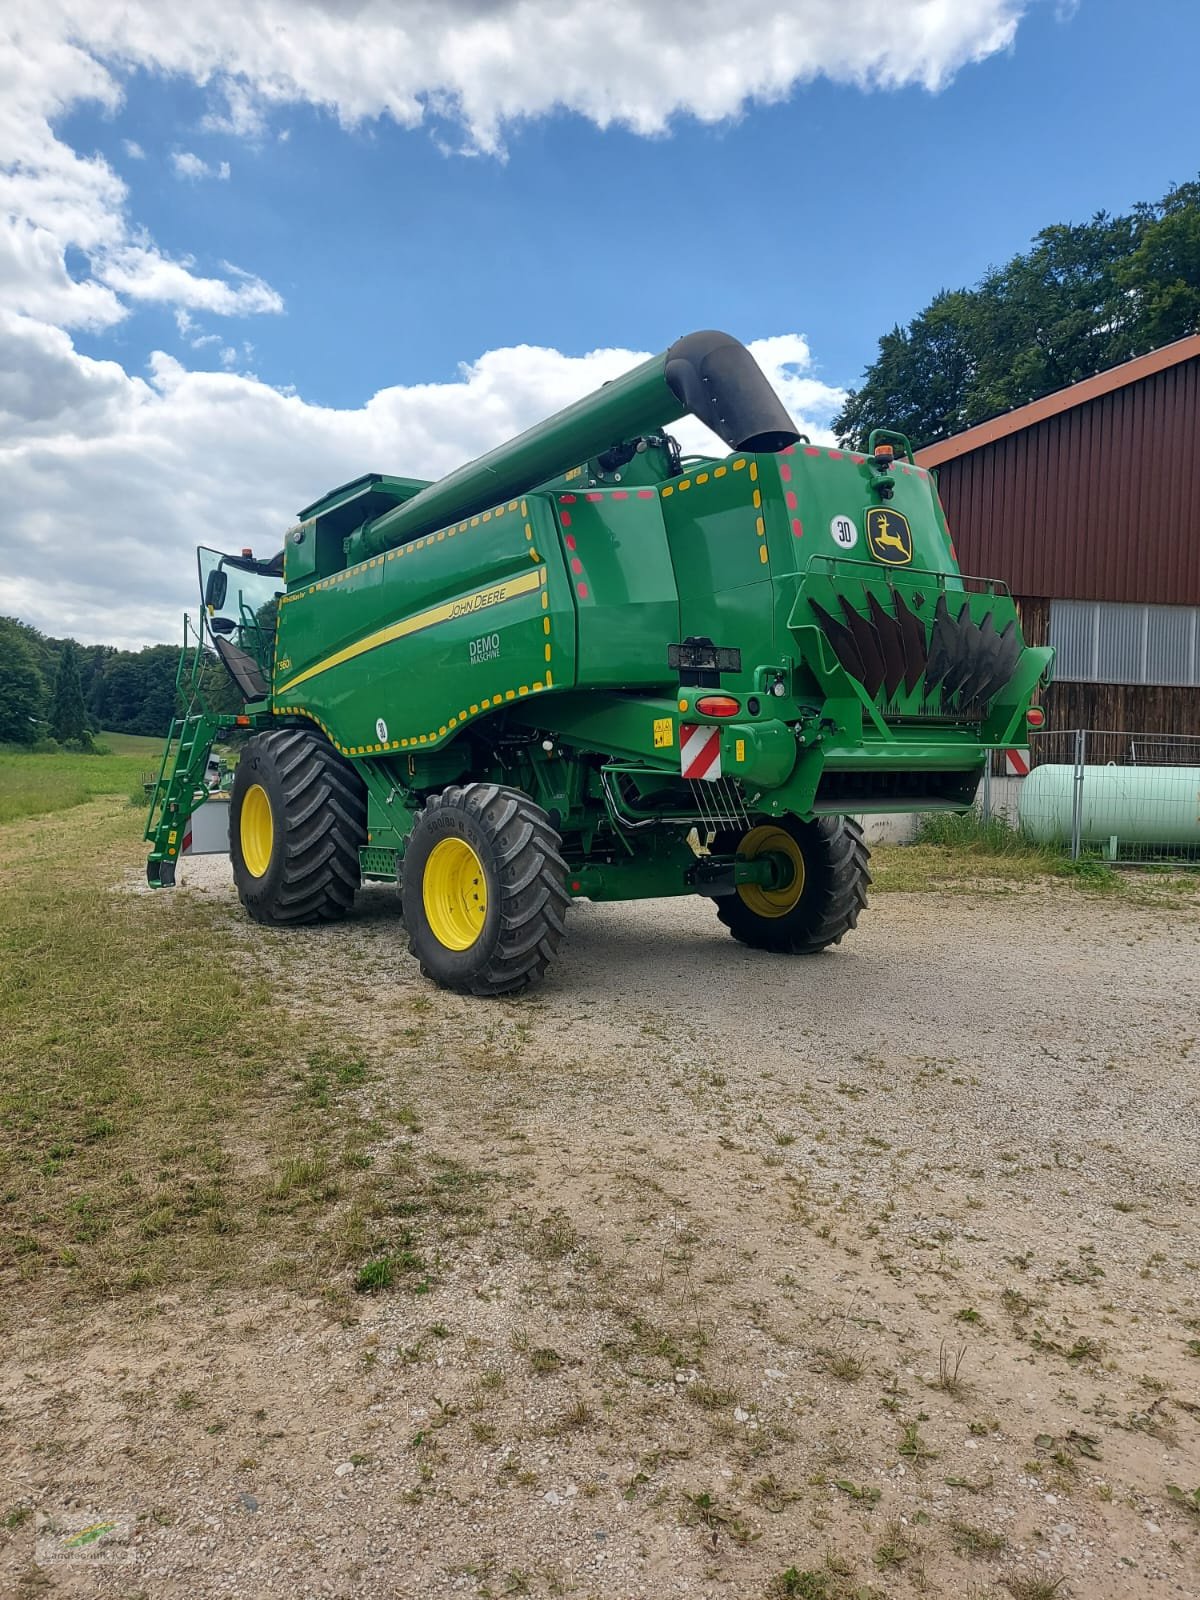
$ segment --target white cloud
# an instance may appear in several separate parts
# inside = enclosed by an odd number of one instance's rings
[[[227,160],[214,164],[208,163],[192,151],[174,151],[170,159],[176,178],[193,181],[205,178],[215,178],[221,180],[228,180],[231,172],[230,164]]]
[[[201,537],[273,550],[296,509],[336,483],[372,468],[435,477],[629,368],[638,353],[606,349],[575,357],[532,346],[489,350],[450,381],[384,389],[356,410],[324,409],[237,371],[194,372],[159,352],[146,378],[78,353],[65,329],[110,329],[141,302],[167,307],[190,348],[212,347],[226,369],[251,359],[254,347],[197,319],[281,312],[281,296],[249,268],[168,255],[138,226],[128,185],[102,156],[74,150],[58,132],[67,114],[85,102],[116,115],[133,72],[182,77],[209,91],[202,129],[257,138],[285,106],[315,106],[347,126],[382,117],[475,152],[502,152],[505,136],[524,121],[566,109],[594,123],[661,137],[683,116],[718,124],[820,76],[867,90],[938,89],[964,66],[1008,47],[1029,0],[797,0],[754,15],[723,0],[403,0],[121,0],[7,0],[0,29],[0,493],[8,510],[0,536],[5,606],[52,632],[130,643],[175,636],[179,611],[194,604],[192,548]],[[816,378],[805,339],[784,333],[754,348],[800,426],[819,438],[843,396]],[[180,178],[229,180],[229,165],[181,148],[170,160]],[[687,448],[702,444],[698,425],[678,426]],[[144,160],[142,145],[125,138],[125,156]]]
[[[101,155],[74,151],[55,131],[62,116],[85,101],[112,113],[119,109],[123,93],[121,78],[131,61],[101,61],[88,37],[87,7],[54,0],[10,0],[0,27],[0,223],[0,289],[5,307],[66,327],[107,328],[120,321],[137,300],[165,300],[172,305],[195,305],[224,315],[279,311],[282,299],[250,273],[232,285],[193,271],[192,262],[172,260],[148,241],[130,218],[128,186]],[[124,140],[125,154],[140,160],[145,153],[135,140]],[[226,162],[205,169],[218,179],[229,176]],[[153,38],[157,26],[147,8],[141,18]],[[68,271],[69,251],[78,252],[79,269]]]
[[[127,376],[117,363],[90,360],[74,351],[65,332],[6,313],[0,319],[0,416],[0,496],[11,511],[4,525],[5,606],[52,633],[132,644],[176,637],[180,612],[196,606],[193,549],[203,538],[225,546],[251,543],[261,555],[276,549],[296,510],[336,484],[371,469],[418,476],[439,476],[625,371],[645,354],[609,348],[573,358],[551,349],[524,346],[488,351],[448,381],[383,389],[360,408],[341,410],[313,405],[243,374],[190,371],[165,353],[154,356],[148,380]],[[826,423],[845,397],[813,377],[807,343],[795,334],[751,346],[803,430],[827,439]],[[687,449],[711,448],[713,438],[694,421],[673,427]]]
[[[64,244],[52,232],[30,220],[10,216],[0,218],[0,303],[61,327],[82,327],[97,330],[112,326],[126,315],[125,307],[111,288],[93,279],[77,283],[67,271]]]
[[[200,157],[189,151],[177,151],[172,153],[171,160],[175,175],[182,179],[195,179],[209,175],[211,169]]]
[[[105,0],[47,0],[24,0],[29,9],[106,63],[181,74],[213,87],[220,99],[207,125],[241,135],[259,133],[272,106],[303,102],[327,108],[346,124],[386,115],[402,126],[415,127],[431,115],[460,121],[478,148],[496,148],[506,126],[565,106],[604,128],[616,122],[643,134],[661,133],[680,114],[711,123],[739,114],[749,102],[775,102],[817,76],[862,87],[939,89],[962,67],[1008,46],[1029,0],[801,0],[752,14],[723,0],[609,0],[605,5],[544,0],[263,0],[251,7],[238,0],[130,0],[118,7]]]
[[[129,244],[109,253],[98,271],[105,284],[119,293],[139,300],[193,308],[226,315],[281,311],[284,303],[278,293],[260,279],[223,263],[239,280],[232,284],[222,279],[196,276],[192,261],[170,259],[151,246]]]
[[[818,75],[868,88],[939,87],[964,65],[1007,47],[1029,0],[801,0],[752,17],[726,0],[608,0],[604,5],[558,0],[260,0],[122,0],[7,0],[0,37],[0,216],[10,219],[0,246],[0,277],[8,307],[67,326],[110,327],[140,298],[231,314],[278,312],[282,299],[256,278],[224,293],[189,262],[168,260],[134,227],[126,185],[102,156],[78,154],[54,132],[64,114],[84,101],[117,111],[131,71],[181,76],[209,89],[214,102],[206,123],[240,135],[258,134],[273,109],[296,103],[326,109],[346,125],[384,116],[407,128],[429,121],[458,124],[466,148],[499,150],[507,127],[565,108],[604,128],[616,122],[644,135],[661,134],[681,115],[712,123],[739,115],[749,104],[776,101]],[[170,158],[180,178],[228,180],[230,166],[181,149]],[[69,248],[86,256],[91,276],[78,283],[65,265]],[[142,146],[127,137],[125,154],[141,159]]]

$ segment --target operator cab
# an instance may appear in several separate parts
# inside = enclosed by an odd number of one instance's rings
[[[232,556],[201,546],[198,551],[199,576],[203,603],[203,621],[217,655],[246,703],[268,698],[274,659],[278,597],[283,591],[283,552],[265,561],[256,560],[249,549]]]

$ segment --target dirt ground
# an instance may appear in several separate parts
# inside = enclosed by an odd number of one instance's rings
[[[332,1022],[378,1068],[357,1090],[369,1162],[458,1197],[433,1254],[409,1258],[404,1203],[389,1212],[396,1278],[377,1293],[301,1294],[267,1283],[258,1292],[161,1294],[68,1316],[50,1309],[12,1334],[0,1362],[0,1466],[7,1498],[41,1508],[7,1536],[6,1570],[20,1595],[189,1597],[572,1595],[627,1600],[637,1597],[1074,1596],[1081,1600],[1200,1596],[1200,1089],[1199,912],[1090,896],[1068,885],[976,894],[881,894],[842,948],[811,961],[764,957],[733,944],[703,900],[573,909],[568,953],[535,996],[496,1004],[440,995],[408,960],[392,892],[372,890],[349,925],[286,935],[237,922],[239,951],[292,996],[295,1030]],[[224,863],[193,863],[177,896],[206,895],[237,917]],[[249,1127],[237,1160],[265,1160]],[[72,1531],[101,1527],[93,1542],[68,1545]]]

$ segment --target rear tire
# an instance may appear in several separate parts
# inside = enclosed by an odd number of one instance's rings
[[[479,996],[493,996],[511,992],[540,980],[563,942],[569,897],[560,838],[545,812],[520,791],[492,784],[453,786],[430,798],[414,823],[403,857],[402,900],[411,953],[420,962],[422,973],[442,987]]]
[[[367,843],[365,788],[354,769],[320,735],[303,728],[288,728],[256,735],[245,745],[233,780],[230,810],[230,843],[235,883],[243,906],[254,920],[269,925],[297,925],[337,920],[349,912],[360,883],[359,849]]]
[[[754,885],[745,885],[717,900],[718,916],[737,940],[753,948],[791,954],[814,954],[838,942],[854,927],[867,902],[869,852],[860,826],[848,817],[822,817],[806,823],[790,816],[758,825],[739,840],[726,836],[713,844],[714,853],[744,851],[752,855],[772,848],[771,831],[779,830],[789,841],[779,853],[796,856],[803,865],[790,886],[764,893]]]

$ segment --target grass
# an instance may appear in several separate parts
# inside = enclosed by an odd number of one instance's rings
[[[131,894],[119,886],[141,853],[141,817],[116,796],[54,813],[56,756],[21,758],[43,764],[40,805],[0,829],[0,1303],[46,1296],[64,1305],[183,1286],[288,1284],[325,1295],[429,1291],[426,1261],[444,1239],[480,1231],[493,1178],[454,1161],[397,1147],[381,1162],[363,1159],[372,1066],[312,1018],[298,1031],[274,980],[259,974],[218,906],[201,896]]]
[[[1005,1535],[964,1522],[955,1520],[949,1524],[952,1543],[956,1552],[976,1557],[986,1557],[996,1554],[1004,1548],[1007,1541]]]
[[[939,1349],[938,1376],[936,1382],[936,1387],[954,1396],[960,1395],[964,1387],[961,1371],[966,1355],[966,1346],[959,1346],[952,1355],[943,1341]]]
[[[922,818],[915,843],[904,846],[879,846],[872,849],[872,873],[876,891],[918,892],[962,886],[977,887],[982,883],[1034,883],[1054,879],[1065,880],[1095,892],[1120,892],[1125,879],[1106,864],[1092,860],[1073,861],[1062,850],[1034,843],[996,818],[985,821],[976,813],[933,813]]]
[[[111,747],[111,755],[33,754],[9,746],[0,751],[0,824],[77,807],[98,796],[118,795],[128,798],[140,785],[143,775],[157,766],[164,745],[161,740],[128,735],[100,735],[99,742]]]
[[[802,1571],[792,1566],[775,1576],[769,1583],[766,1592],[768,1600],[835,1600],[830,1574],[819,1570],[809,1569]]]
[[[135,756],[156,765],[161,756],[165,739],[156,736],[149,736],[112,732],[101,732],[97,737],[97,742],[106,746],[117,756]]]
[[[25,1278],[48,1272],[108,1293],[157,1281],[180,1240],[212,1245],[233,1229],[230,1160],[222,1135],[245,1102],[259,1089],[277,1056],[270,996],[229,957],[230,937],[214,928],[208,909],[181,897],[167,922],[145,898],[97,886],[118,879],[141,830],[129,807],[109,804],[13,824],[0,833],[0,868],[7,885],[0,911],[0,1273]],[[77,871],[80,853],[87,853],[88,873]]]
[[[1058,1596],[1065,1581],[1065,1575],[1052,1576],[1036,1573],[1031,1575],[1013,1574],[1002,1581],[1014,1600],[1054,1600]]]
[[[917,1422],[911,1421],[903,1425],[902,1434],[898,1449],[899,1454],[909,1459],[918,1468],[937,1457],[938,1452],[930,1448],[921,1436]]]

